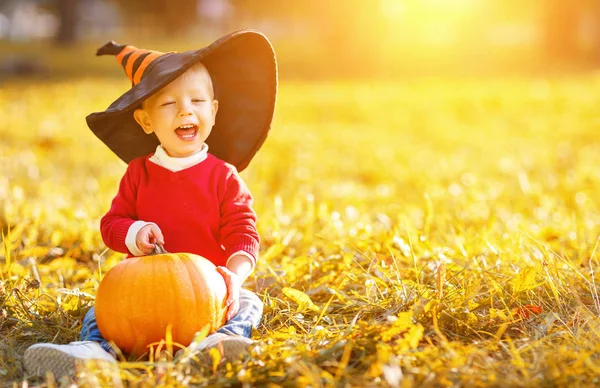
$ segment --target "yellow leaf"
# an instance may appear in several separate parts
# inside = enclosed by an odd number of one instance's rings
[[[208,335],[210,330],[210,326],[207,324],[200,330],[196,332],[192,341],[192,343],[198,344],[204,340]]]
[[[288,287],[284,287],[282,290],[285,296],[291,299],[298,304],[298,311],[303,311],[307,309],[312,311],[319,312],[320,310],[312,301],[308,295],[301,291]]]
[[[63,233],[59,230],[54,230],[51,235],[50,240],[52,245],[55,246],[59,246],[61,243],[63,239]]]
[[[75,269],[77,266],[77,262],[75,259],[67,257],[62,257],[52,260],[47,266],[53,271],[61,270],[63,271]]]
[[[23,249],[19,251],[19,255],[22,257],[42,257],[48,254],[49,250],[49,248],[48,247],[40,246],[33,246],[35,247],[30,247]]]
[[[171,355],[173,355],[173,347],[172,324],[168,324],[167,326],[165,339],[166,343],[167,352]]]
[[[60,297],[56,300],[59,300],[61,308],[66,312],[75,311],[79,309],[79,303],[80,301],[78,296],[72,295],[68,295],[64,297]]]
[[[268,260],[275,257],[279,256],[285,249],[285,246],[282,244],[272,244],[261,257],[261,260]]]
[[[217,373],[216,372],[221,360],[221,355],[220,351],[216,348],[215,347],[211,347],[209,351],[209,355],[211,356],[212,360],[212,369],[213,373]]]
[[[391,325],[381,332],[380,337],[384,343],[392,342],[395,344],[396,348],[403,351],[417,348],[419,343],[423,337],[424,329],[422,325],[413,323],[413,313],[409,311],[407,312],[400,312],[395,320],[393,320]],[[382,363],[386,363],[388,360],[378,359]]]
[[[535,279],[537,272],[535,268],[527,268],[523,270],[509,282],[514,293],[518,293],[528,291],[538,286],[543,283],[536,283]]]

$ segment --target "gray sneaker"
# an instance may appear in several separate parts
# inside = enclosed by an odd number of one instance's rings
[[[59,345],[48,343],[44,343],[32,345],[25,351],[23,361],[25,369],[29,375],[36,376],[44,376],[48,371],[53,373],[57,379],[63,376],[75,376],[76,370],[76,363],[85,360],[102,360],[113,363],[116,363],[115,357],[103,349],[97,342],[89,341],[83,341],[79,342],[72,342],[67,345]]]
[[[206,359],[209,360],[208,351],[211,348],[216,348],[220,352],[222,357],[230,361],[240,357],[247,353],[249,346],[253,344],[252,340],[245,337],[234,335],[229,335],[217,332],[210,335],[197,344],[193,343],[187,348],[179,350],[175,355],[176,360],[188,355],[190,356],[200,353],[207,355]]]

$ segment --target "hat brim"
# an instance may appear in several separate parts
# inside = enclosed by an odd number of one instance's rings
[[[267,38],[258,31],[250,30],[241,30],[225,36],[206,47],[197,50],[178,53],[168,53],[158,58],[148,67],[142,80],[113,102],[105,111],[93,113],[86,117],[87,124],[96,136],[101,140],[118,156],[127,163],[138,157],[152,154],[159,143],[158,139],[154,134],[146,135],[133,116],[133,111],[141,106],[142,102],[182,74],[198,62],[202,62],[209,72],[212,79],[216,97],[219,101],[219,108],[214,126],[210,135],[206,141],[212,154],[236,167],[239,172],[247,166],[266,138],[270,128],[274,112],[277,90],[277,68],[274,50]]]

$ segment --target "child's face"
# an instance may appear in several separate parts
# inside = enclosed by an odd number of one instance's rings
[[[155,133],[166,152],[173,157],[185,157],[198,152],[209,135],[215,122],[218,105],[218,101],[214,99],[213,89],[209,74],[204,66],[196,65],[176,79],[145,101],[144,106],[134,112],[134,117],[146,133]]]

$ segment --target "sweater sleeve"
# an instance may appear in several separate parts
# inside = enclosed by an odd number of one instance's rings
[[[252,207],[253,199],[247,187],[232,166],[226,177],[226,185],[224,194],[221,199],[221,222],[220,226],[221,238],[221,244],[224,246],[226,258],[237,252],[242,251],[248,254],[253,260],[253,266],[255,265],[258,253],[260,239],[256,227],[256,215]]]
[[[101,234],[105,245],[114,251],[131,254],[126,244],[126,239],[130,226],[137,220],[136,207],[136,199],[139,180],[135,176],[135,162],[131,162],[125,174],[121,180],[117,194],[113,200],[110,209],[102,218],[100,224]]]

